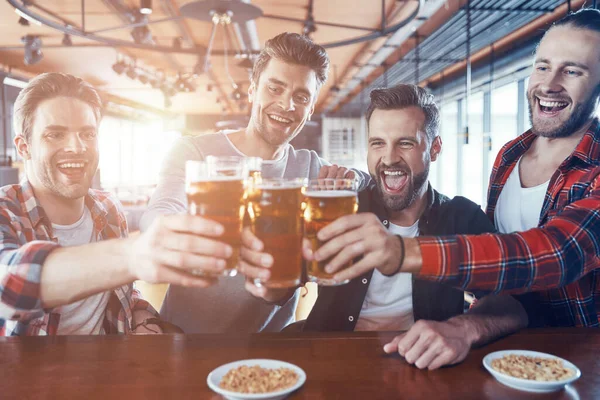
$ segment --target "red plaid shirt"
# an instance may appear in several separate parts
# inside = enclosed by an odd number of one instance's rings
[[[468,290],[478,290],[509,293],[539,292],[532,294],[547,316],[546,324],[556,326],[600,327],[600,191],[600,123],[596,119],[573,152],[560,166],[551,178],[542,209],[538,227],[527,231],[508,234],[488,234],[476,236],[418,237],[423,259],[423,266],[419,277],[445,283]],[[494,210],[501,191],[518,160],[530,147],[536,136],[529,131],[503,147],[494,164],[488,196],[488,214],[494,221]]]
[[[40,279],[44,261],[50,252],[58,247],[52,231],[52,226],[34,195],[31,185],[26,180],[19,184],[0,188],[0,336],[19,335],[55,335],[60,321],[60,307],[53,309],[43,309],[40,298]],[[84,201],[92,215],[96,241],[128,236],[127,223],[119,202],[105,192],[90,190]],[[130,284],[116,288],[112,292],[106,310],[102,330],[106,333],[128,333],[132,327],[132,311],[144,309],[156,314],[155,310],[145,301],[140,298],[138,291]]]

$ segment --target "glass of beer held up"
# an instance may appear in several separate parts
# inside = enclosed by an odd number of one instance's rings
[[[330,223],[343,216],[356,213],[358,209],[357,190],[357,182],[352,179],[317,179],[311,180],[305,194],[306,198],[306,207],[304,213],[304,225],[305,237],[310,241],[313,252],[317,251],[322,244],[317,238],[317,233]],[[327,274],[324,269],[329,259],[320,262],[312,261],[307,263],[307,272],[308,280],[324,286],[331,286],[349,282],[336,283],[333,279],[334,274]]]
[[[233,249],[233,254],[227,261],[226,268],[224,272],[224,276],[236,276],[241,242],[241,232],[245,209],[245,187],[248,171],[242,157],[219,157],[209,156],[203,161],[186,161],[186,190],[189,214],[201,216],[219,223],[224,227],[224,234],[218,239],[230,245]]]
[[[271,274],[269,281],[263,282],[259,279],[255,279],[256,286],[265,286],[271,288],[279,288],[296,287],[301,283],[302,267],[302,252],[303,222],[302,218],[304,195],[307,179],[298,179],[263,179],[256,187],[256,192],[248,204],[252,232],[264,243],[264,252],[272,255],[274,261],[270,270]]]

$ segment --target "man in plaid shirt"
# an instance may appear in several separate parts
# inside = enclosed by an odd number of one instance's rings
[[[134,238],[128,238],[127,223],[119,202],[107,193],[89,189],[98,164],[98,145],[97,134],[101,110],[101,100],[95,89],[81,79],[66,74],[50,73],[35,77],[20,94],[15,104],[14,119],[16,135],[15,145],[25,164],[26,178],[19,184],[0,188],[0,335],[36,335],[138,333],[160,332],[163,325],[150,305],[141,299],[131,283],[135,280],[171,283],[189,286],[206,287],[214,282],[193,274],[197,272],[221,272],[225,266],[225,259],[233,252],[230,247],[213,239],[223,233],[223,226],[197,217],[184,215],[167,217],[157,220],[145,233]]]
[[[307,245],[304,256],[309,259],[331,260],[327,268],[341,281],[358,276],[370,269],[377,268],[383,273],[410,272],[422,278],[452,285],[463,289],[516,294],[529,292],[523,300],[531,317],[548,326],[598,327],[600,323],[600,156],[600,124],[595,115],[600,95],[600,10],[586,9],[570,15],[554,24],[544,36],[538,48],[527,92],[533,129],[504,146],[497,158],[491,178],[487,213],[502,234],[406,238],[388,235],[375,216],[362,214],[341,218],[319,232],[319,239],[329,242],[312,255]],[[339,271],[348,261],[362,254],[362,260],[346,270]]]

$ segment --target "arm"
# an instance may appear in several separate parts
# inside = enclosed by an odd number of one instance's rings
[[[600,177],[591,183],[592,192],[586,197],[570,204],[541,227],[522,232],[506,234],[460,235],[453,236],[409,238],[385,237],[374,226],[375,220],[363,214],[342,217],[319,232],[319,239],[328,242],[313,255],[305,249],[307,259],[325,260],[335,256],[326,271],[336,272],[335,279],[342,281],[356,277],[371,269],[377,268],[384,274],[403,272],[418,274],[419,278],[432,280],[467,290],[477,290],[498,293],[518,293],[551,289],[564,286],[575,281],[600,266],[597,250],[600,246],[600,215],[597,211],[600,207]],[[362,260],[345,270],[338,272],[347,262],[359,256],[363,256]]]
[[[15,248],[16,238],[7,238],[5,225],[0,224],[0,229],[4,232],[0,254],[0,293],[0,318],[25,320],[38,315],[45,309],[71,303],[94,294],[115,288],[137,280],[143,280],[152,283],[170,283],[186,286],[205,287],[215,283],[213,279],[193,274],[198,271],[202,273],[220,274],[225,266],[225,261],[232,253],[231,247],[216,240],[223,232],[223,226],[200,217],[184,215],[162,217],[153,223],[149,230],[134,238],[108,240],[81,246],[62,248],[53,243],[37,241]]]
[[[518,293],[562,287],[579,279],[600,265],[599,255],[597,251],[600,241],[600,215],[597,211],[600,207],[600,178],[596,177],[590,186],[592,190],[589,196],[570,204],[541,227],[522,232],[500,235],[461,236],[441,238],[420,238],[406,241],[407,249],[406,257],[407,263],[402,267],[402,271],[418,273],[421,278],[434,280],[466,289],[508,293]]]
[[[465,359],[471,347],[483,345],[498,338],[514,332],[527,326],[528,321],[526,312],[518,301],[509,296],[487,296],[477,303],[468,313],[451,318],[445,322],[425,321],[419,321],[407,332],[394,338],[391,342],[385,345],[384,349],[387,353],[398,352],[408,363],[413,364],[422,369],[427,368],[431,370],[447,365],[459,363]]]
[[[187,160],[202,160],[204,157],[194,146],[190,138],[184,138],[178,140],[167,155],[163,163],[159,177],[158,184],[152,196],[147,209],[140,220],[140,230],[145,231],[157,216],[184,213],[187,209],[187,199],[185,191],[185,164]]]

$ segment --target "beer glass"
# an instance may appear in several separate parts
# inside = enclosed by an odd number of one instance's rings
[[[301,283],[302,267],[302,251],[303,223],[302,219],[304,192],[307,183],[307,179],[264,179],[257,186],[256,194],[248,204],[248,210],[251,221],[251,228],[253,232],[264,244],[264,252],[271,254],[274,260],[271,270],[270,280],[263,282],[259,279],[255,279],[254,283],[258,286],[265,286],[271,288],[279,288],[296,287]]]
[[[311,180],[305,194],[306,198],[306,207],[304,213],[304,226],[305,236],[310,242],[313,253],[317,251],[322,244],[317,238],[317,233],[330,223],[343,216],[356,213],[358,206],[356,181],[352,179],[316,179]],[[308,280],[324,286],[331,286],[345,284],[349,281],[337,283],[333,280],[334,274],[327,274],[324,269],[329,260],[318,261],[307,262],[307,272]]]
[[[245,209],[245,185],[248,171],[244,163],[244,159],[240,157],[219,157],[209,156],[203,161],[186,161],[186,191],[188,202],[188,209],[190,214],[204,217],[220,223],[224,228],[224,234],[217,239],[230,245],[233,250],[232,256],[227,261],[226,268],[223,274],[227,276],[236,276],[241,242],[241,232]]]

